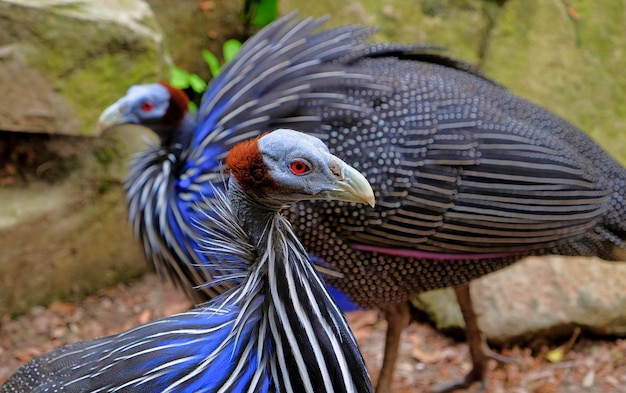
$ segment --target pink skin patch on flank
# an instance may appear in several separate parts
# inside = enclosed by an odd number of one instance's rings
[[[451,254],[430,252],[408,249],[385,248],[360,244],[351,244],[351,247],[357,250],[369,252],[376,252],[382,254],[420,259],[439,260],[470,260],[493,259],[511,256],[516,254],[510,253],[495,253],[473,254]]]

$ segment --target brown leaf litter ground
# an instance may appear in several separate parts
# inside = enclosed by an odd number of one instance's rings
[[[83,300],[72,303],[54,303],[47,308],[36,307],[26,314],[14,319],[4,317],[0,323],[0,384],[23,363],[62,345],[120,332],[151,320],[188,309],[189,304],[181,294],[162,282],[152,273],[135,282],[106,289]],[[490,365],[487,393],[583,393],[626,392],[626,339],[603,340],[579,337],[572,343],[553,343],[535,348],[514,347],[497,351],[513,360],[513,364],[498,364],[494,361]],[[471,366],[466,345],[441,334],[425,323],[413,323],[406,331],[400,350],[400,358],[396,368],[393,388],[395,393],[407,393],[428,392],[431,387],[461,379]],[[382,361],[385,322],[375,310],[351,313],[348,317],[359,342],[374,381]],[[565,347],[562,359],[554,363],[547,360],[545,355],[560,346]],[[476,385],[466,392],[477,393],[480,386]]]

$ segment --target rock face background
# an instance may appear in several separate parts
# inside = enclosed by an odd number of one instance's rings
[[[199,51],[205,47],[218,54],[224,39],[244,37],[238,18],[241,2],[186,0],[143,0],[88,1],[0,0],[0,131],[0,154],[31,163],[34,171],[10,177],[13,161],[0,163],[0,315],[19,313],[33,305],[81,294],[140,274],[148,268],[126,224],[126,209],[121,184],[129,154],[139,148],[145,133],[134,126],[95,138],[94,126],[98,113],[133,84],[167,77],[170,58],[181,68],[208,76]],[[327,25],[354,24],[379,26],[373,40],[432,43],[450,48],[450,54],[480,66],[485,73],[518,94],[549,109],[585,130],[622,163],[626,163],[626,76],[623,71],[626,64],[626,0],[602,3],[586,0],[455,0],[319,1],[280,0],[281,14],[299,9],[299,16],[332,16]],[[566,335],[575,324],[600,333],[624,334],[626,266],[590,260],[550,258],[529,260],[475,282],[473,289],[483,328],[493,341],[502,342],[537,332]],[[423,295],[417,301],[427,310],[436,310],[439,325],[454,318],[456,303],[442,300],[450,297],[450,292],[440,291]],[[525,321],[541,321],[529,330],[516,329]],[[24,152],[36,146],[34,158]],[[23,133],[38,133],[27,138]]]
[[[119,91],[138,81],[151,81],[164,70],[163,36],[147,3],[140,1],[117,0],[104,2],[22,0],[0,2],[0,38],[2,65],[0,69],[0,83],[4,89],[0,101],[0,129],[9,131],[36,132],[76,135],[94,135],[97,118],[102,108],[118,97]]]
[[[500,345],[532,341],[539,337],[560,338],[569,336],[577,326],[584,332],[600,335],[626,336],[626,266],[622,263],[611,263],[595,259],[578,258],[546,257],[542,258],[529,258],[501,271],[472,282],[471,287],[475,310],[479,318],[481,328],[491,342]],[[461,313],[452,290],[446,289],[424,293],[413,299],[413,304],[427,313],[439,329],[453,333],[462,333],[461,329],[464,325]]]
[[[95,125],[100,112],[134,83],[153,80],[166,71],[169,61],[163,48],[163,35],[148,4],[142,1],[101,1],[0,1],[0,131],[0,204],[0,315],[23,312],[34,304],[50,302],[73,294],[80,295],[140,274],[146,270],[138,245],[132,240],[131,231],[125,226],[126,212],[120,187],[129,153],[137,144],[133,133],[123,136],[129,143],[120,144],[113,134],[100,138],[84,138],[96,134]]]

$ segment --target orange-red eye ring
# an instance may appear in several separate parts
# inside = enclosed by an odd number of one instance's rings
[[[310,170],[308,165],[306,162],[298,160],[299,161],[294,161],[290,163],[290,168],[293,173],[297,175],[302,175],[306,173]]]
[[[155,106],[153,102],[147,101],[146,101],[142,103],[141,106],[142,111],[146,112],[150,112],[154,107]]]

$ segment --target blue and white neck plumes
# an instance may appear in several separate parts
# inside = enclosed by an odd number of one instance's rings
[[[279,130],[236,146],[225,161],[230,174],[228,197],[216,189],[199,231],[207,236],[202,251],[210,255],[211,261],[228,275],[228,267],[233,264],[246,266],[248,272],[239,285],[198,309],[159,320],[117,335],[67,346],[37,358],[25,365],[0,388],[0,393],[40,391],[55,392],[306,392],[372,392],[371,383],[363,360],[345,318],[330,296],[287,220],[279,213],[285,204],[301,200],[329,199],[374,204],[373,191],[363,176],[337,158],[317,139],[291,130]]]
[[[151,142],[147,148],[134,156],[125,185],[129,210],[129,219],[136,237],[141,239],[146,256],[152,262],[161,276],[169,278],[177,287],[182,288],[194,303],[200,303],[231,288],[236,284],[223,276],[220,285],[205,290],[207,296],[196,290],[189,282],[202,283],[213,281],[218,272],[188,268],[208,263],[207,257],[197,252],[198,229],[192,224],[202,218],[201,207],[205,198],[211,198],[213,190],[208,181],[216,179],[197,178],[192,175],[208,169],[212,174],[220,173],[219,160],[225,149],[213,149],[220,154],[206,158],[207,166],[200,171],[190,170],[187,174],[185,168],[196,127],[196,115],[189,112],[189,100],[182,90],[175,89],[165,82],[131,86],[124,96],[104,111],[99,118],[98,127],[103,130],[118,124],[140,124],[150,128],[159,138],[158,143]],[[173,270],[177,274],[169,275]]]
[[[170,279],[197,304],[212,298],[238,284],[238,280],[225,278],[217,271],[194,268],[209,263],[207,256],[198,252],[198,232],[193,223],[202,218],[205,201],[213,196],[213,189],[208,185],[221,183],[220,163],[234,144],[258,135],[264,131],[281,128],[283,119],[288,118],[293,128],[309,132],[320,125],[321,115],[298,114],[296,109],[305,102],[323,102],[323,107],[341,114],[360,113],[360,109],[346,103],[346,89],[356,86],[366,86],[375,94],[377,89],[388,90],[387,86],[376,86],[371,75],[340,66],[373,49],[363,41],[374,29],[357,27],[341,28],[331,32],[314,33],[324,21],[308,19],[295,23],[293,15],[273,24],[246,42],[236,60],[227,65],[206,91],[197,114],[188,113],[188,100],[165,82],[131,87],[125,96],[105,110],[99,120],[99,128],[105,129],[118,124],[132,123],[146,126],[159,135],[161,142],[136,155],[125,185],[129,207],[129,219],[136,235],[142,242],[147,259],[153,263],[160,274]],[[214,280],[220,275],[220,284],[208,287],[201,284]],[[369,115],[365,112],[363,117],[367,122]],[[354,117],[355,125],[362,119]]]

